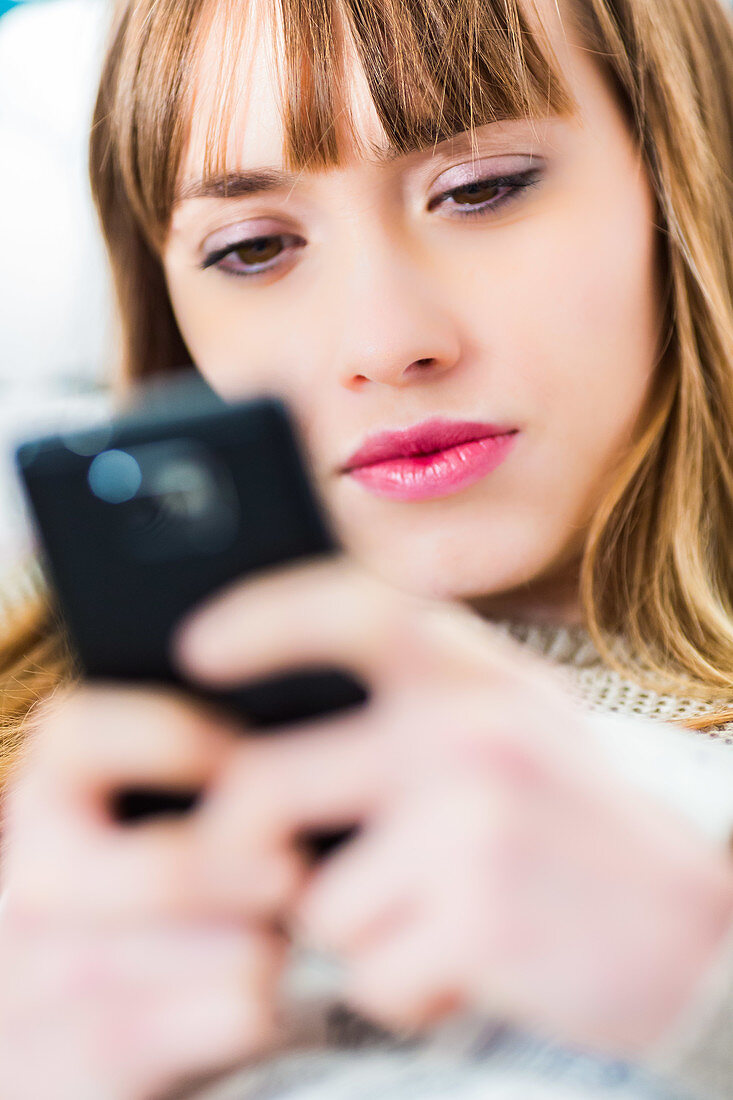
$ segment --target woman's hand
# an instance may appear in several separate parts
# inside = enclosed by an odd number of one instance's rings
[[[38,710],[23,761],[4,796],[2,903],[0,911],[0,1095],[6,1100],[53,1096],[59,1100],[147,1100],[265,1052],[275,1036],[273,1016],[276,984],[287,955],[284,937],[274,932],[270,924],[301,888],[303,867],[291,853],[224,832],[203,804],[184,818],[155,818],[122,827],[109,816],[109,796],[118,789],[133,786],[214,792],[235,750],[239,731],[172,691],[101,685],[60,692]]]
[[[413,1030],[436,1022],[453,1009],[470,1008],[624,1056],[638,1055],[665,1032],[688,1001],[733,917],[733,873],[727,859],[675,814],[613,776],[590,742],[589,721],[542,663],[458,604],[407,596],[339,557],[288,565],[236,584],[182,623],[175,650],[181,669],[202,683],[222,688],[297,666],[328,664],[350,669],[370,685],[374,697],[366,707],[312,721],[245,743],[220,792],[222,817],[234,832],[278,836],[283,844],[303,830],[363,823],[361,834],[314,871],[293,916],[292,927],[314,945],[336,952],[348,967],[347,997],[354,1006],[387,1026]]]

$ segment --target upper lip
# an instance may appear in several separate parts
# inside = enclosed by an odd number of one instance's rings
[[[472,421],[458,421],[439,418],[433,418],[404,429],[377,432],[366,437],[362,445],[350,455],[341,468],[342,473],[354,468],[400,457],[407,457],[439,452],[449,447],[487,437],[517,431],[516,426]]]

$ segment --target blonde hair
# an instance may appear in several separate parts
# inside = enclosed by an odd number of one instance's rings
[[[665,274],[667,338],[659,364],[657,391],[643,433],[627,456],[590,526],[581,567],[580,593],[587,627],[604,661],[647,688],[721,703],[718,713],[682,722],[701,729],[733,719],[733,558],[729,542],[733,524],[733,18],[721,0],[567,0],[566,6],[583,43],[604,72],[639,143],[657,199]],[[526,18],[530,0],[280,0],[268,7],[273,32],[283,39],[282,95],[286,166],[293,170],[335,168],[345,152],[338,125],[344,118],[344,34],[354,44],[389,145],[402,154],[502,118],[572,113],[577,109],[535,8],[532,23]],[[236,90],[236,60],[252,9],[236,0],[131,0],[118,4],[99,87],[90,144],[91,183],[111,262],[120,322],[120,384],[184,365],[190,358],[172,312],[159,255],[168,227],[196,100],[196,60],[214,30],[221,31],[219,111],[209,124],[205,172],[212,174],[226,162],[226,142]],[[68,647],[51,643],[53,611],[48,594],[40,593],[36,609],[7,636],[0,662],[2,695],[14,691],[4,752],[12,754],[19,717],[48,686],[73,675]]]

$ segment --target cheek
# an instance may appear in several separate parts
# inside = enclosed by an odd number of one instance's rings
[[[527,297],[529,304],[521,345],[525,358],[518,366],[525,385],[531,388],[533,408],[542,410],[542,421],[565,424],[576,445],[587,438],[587,457],[593,465],[605,459],[604,442],[607,449],[616,437],[626,437],[646,398],[654,371],[660,308],[657,241],[653,206],[648,193],[640,188],[612,201],[610,194],[591,190],[585,202],[581,197],[573,212],[557,223],[557,232],[546,244],[545,261],[535,265]]]
[[[267,390],[291,399],[298,388],[299,371],[293,370],[293,364],[302,364],[305,347],[310,347],[302,332],[307,319],[295,317],[292,308],[277,301],[271,287],[268,296],[260,295],[234,281],[231,286],[213,274],[209,280],[196,275],[168,273],[169,293],[178,325],[192,358],[211,386],[227,398],[241,397]]]
[[[601,391],[608,389],[622,393],[628,384],[643,381],[653,366],[659,306],[655,267],[656,236],[651,224],[633,216],[633,208],[628,219],[618,217],[607,224],[596,224],[577,249],[578,269],[576,295],[578,312],[576,324],[580,337],[578,346],[585,349],[589,363],[596,361],[604,368],[598,372],[597,382]]]

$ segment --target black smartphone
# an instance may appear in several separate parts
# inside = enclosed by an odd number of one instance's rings
[[[281,674],[223,691],[208,691],[184,682],[169,659],[171,630],[187,611],[213,591],[250,572],[299,558],[341,551],[310,479],[301,439],[285,403],[272,394],[230,403],[216,394],[193,369],[133,390],[133,402],[92,424],[22,442],[14,453],[47,579],[82,672],[89,677],[182,684],[198,696],[244,719],[249,728],[259,731],[368,702],[368,687],[343,668],[313,668]],[[193,808],[201,792],[176,793],[149,789],[118,791],[113,812],[122,821]],[[308,838],[312,848],[322,856],[351,832]]]

